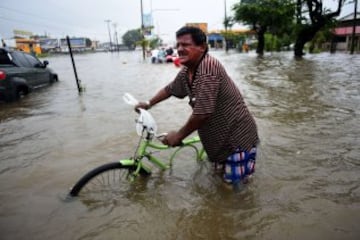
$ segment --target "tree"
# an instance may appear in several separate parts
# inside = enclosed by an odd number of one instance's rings
[[[223,23],[225,28],[225,32],[224,36],[225,42],[225,50],[228,51],[229,47],[229,40],[227,34],[228,36],[228,28],[230,28],[231,29],[234,23],[233,18],[231,17],[225,16]]]
[[[294,48],[294,53],[296,57],[302,57],[304,54],[303,50],[306,43],[314,39],[314,38],[318,32],[333,23],[335,17],[340,16],[341,9],[344,4],[347,0],[338,0],[338,5],[336,11],[332,12],[329,9],[323,8],[322,0],[297,0],[296,5],[297,28],[296,36],[296,40]],[[309,15],[307,18],[303,17],[303,13],[307,13]]]
[[[161,45],[162,44],[162,40],[158,37],[157,36],[154,38],[150,39],[149,44],[150,49],[154,49]]]
[[[238,47],[239,50],[241,46],[237,46],[237,44],[241,42],[245,42],[245,34],[233,32],[231,31],[222,31],[221,33],[226,40],[226,47],[227,49],[232,48]]]
[[[265,34],[268,30],[273,34],[280,34],[287,25],[292,24],[294,18],[295,10],[295,6],[293,0],[246,0],[248,1],[243,1],[234,5],[233,9],[234,13],[234,20],[244,23],[251,26],[253,30],[255,30],[257,34],[258,43],[256,51],[260,56],[264,53],[265,41]]]
[[[143,40],[142,35],[140,29],[133,29],[135,30],[130,30],[125,33],[122,37],[123,42],[125,46],[126,46],[130,49],[135,49],[137,43]]]

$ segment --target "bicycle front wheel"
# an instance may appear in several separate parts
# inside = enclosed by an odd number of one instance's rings
[[[118,162],[113,162],[102,165],[92,170],[79,179],[70,191],[69,195],[74,197],[81,195],[95,195],[93,194],[101,195],[110,192],[116,193],[121,187],[121,185],[125,184],[129,185],[129,181],[132,176],[132,172],[134,171],[136,167],[135,165],[129,166],[125,166]]]

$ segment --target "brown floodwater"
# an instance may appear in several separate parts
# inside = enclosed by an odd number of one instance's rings
[[[190,152],[181,153],[172,170],[163,172],[155,169],[150,178],[133,183],[133,187],[126,193],[99,201],[83,198],[67,199],[66,195],[69,189],[81,175],[98,165],[132,155],[138,140],[135,130],[134,120],[137,114],[121,100],[124,93],[129,92],[139,99],[146,100],[175,76],[179,69],[170,64],[152,64],[148,61],[143,62],[141,51],[131,52],[86,54],[74,55],[79,77],[87,90],[82,94],[78,95],[70,58],[66,55],[49,57],[50,65],[59,75],[59,83],[36,91],[15,103],[0,104],[0,232],[2,240],[27,239],[257,239],[360,239],[360,55],[334,54],[325,53],[305,56],[302,60],[295,60],[292,53],[270,53],[261,58],[252,53],[246,54],[217,51],[210,52],[222,61],[230,75],[240,88],[251,111],[256,119],[261,139],[256,172],[250,184],[235,192],[224,187],[219,179],[213,176],[208,163],[197,164]],[[186,120],[190,112],[186,100],[171,99],[154,107],[151,111],[158,123],[159,133],[179,128]]]

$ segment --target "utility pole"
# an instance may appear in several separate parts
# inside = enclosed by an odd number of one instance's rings
[[[118,38],[117,27],[117,23],[113,23],[114,31],[114,39],[116,46],[115,48],[118,53],[119,51],[119,45]]]
[[[141,30],[142,42],[141,40],[142,48],[143,56],[143,60],[145,60],[145,43],[144,30],[144,26],[143,11],[143,2],[144,1],[140,0],[141,8]]]
[[[226,0],[224,0],[224,19],[225,31],[227,31],[227,24],[228,26],[227,21],[227,11]]]
[[[225,9],[224,16],[224,20],[225,34],[224,38],[225,42],[225,50],[227,53],[228,49],[227,34],[228,22],[226,4],[226,0],[224,0],[224,11]]]
[[[105,20],[105,22],[107,22],[108,31],[109,35],[110,45],[110,53],[112,50],[112,42],[111,37],[110,24],[111,20]]]
[[[353,54],[355,49],[355,43],[356,27],[357,11],[357,2],[359,1],[355,0],[354,3],[354,11],[353,26],[352,39],[351,46],[351,50],[350,54]]]

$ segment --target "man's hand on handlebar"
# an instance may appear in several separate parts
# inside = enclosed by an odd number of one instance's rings
[[[148,101],[144,102],[140,102],[136,105],[135,106],[134,108],[136,112],[139,112],[138,108],[139,110],[139,108],[147,110],[151,108],[150,102]]]
[[[182,137],[181,139],[176,131],[171,131],[161,140],[163,144],[173,147],[179,146],[182,145]]]

